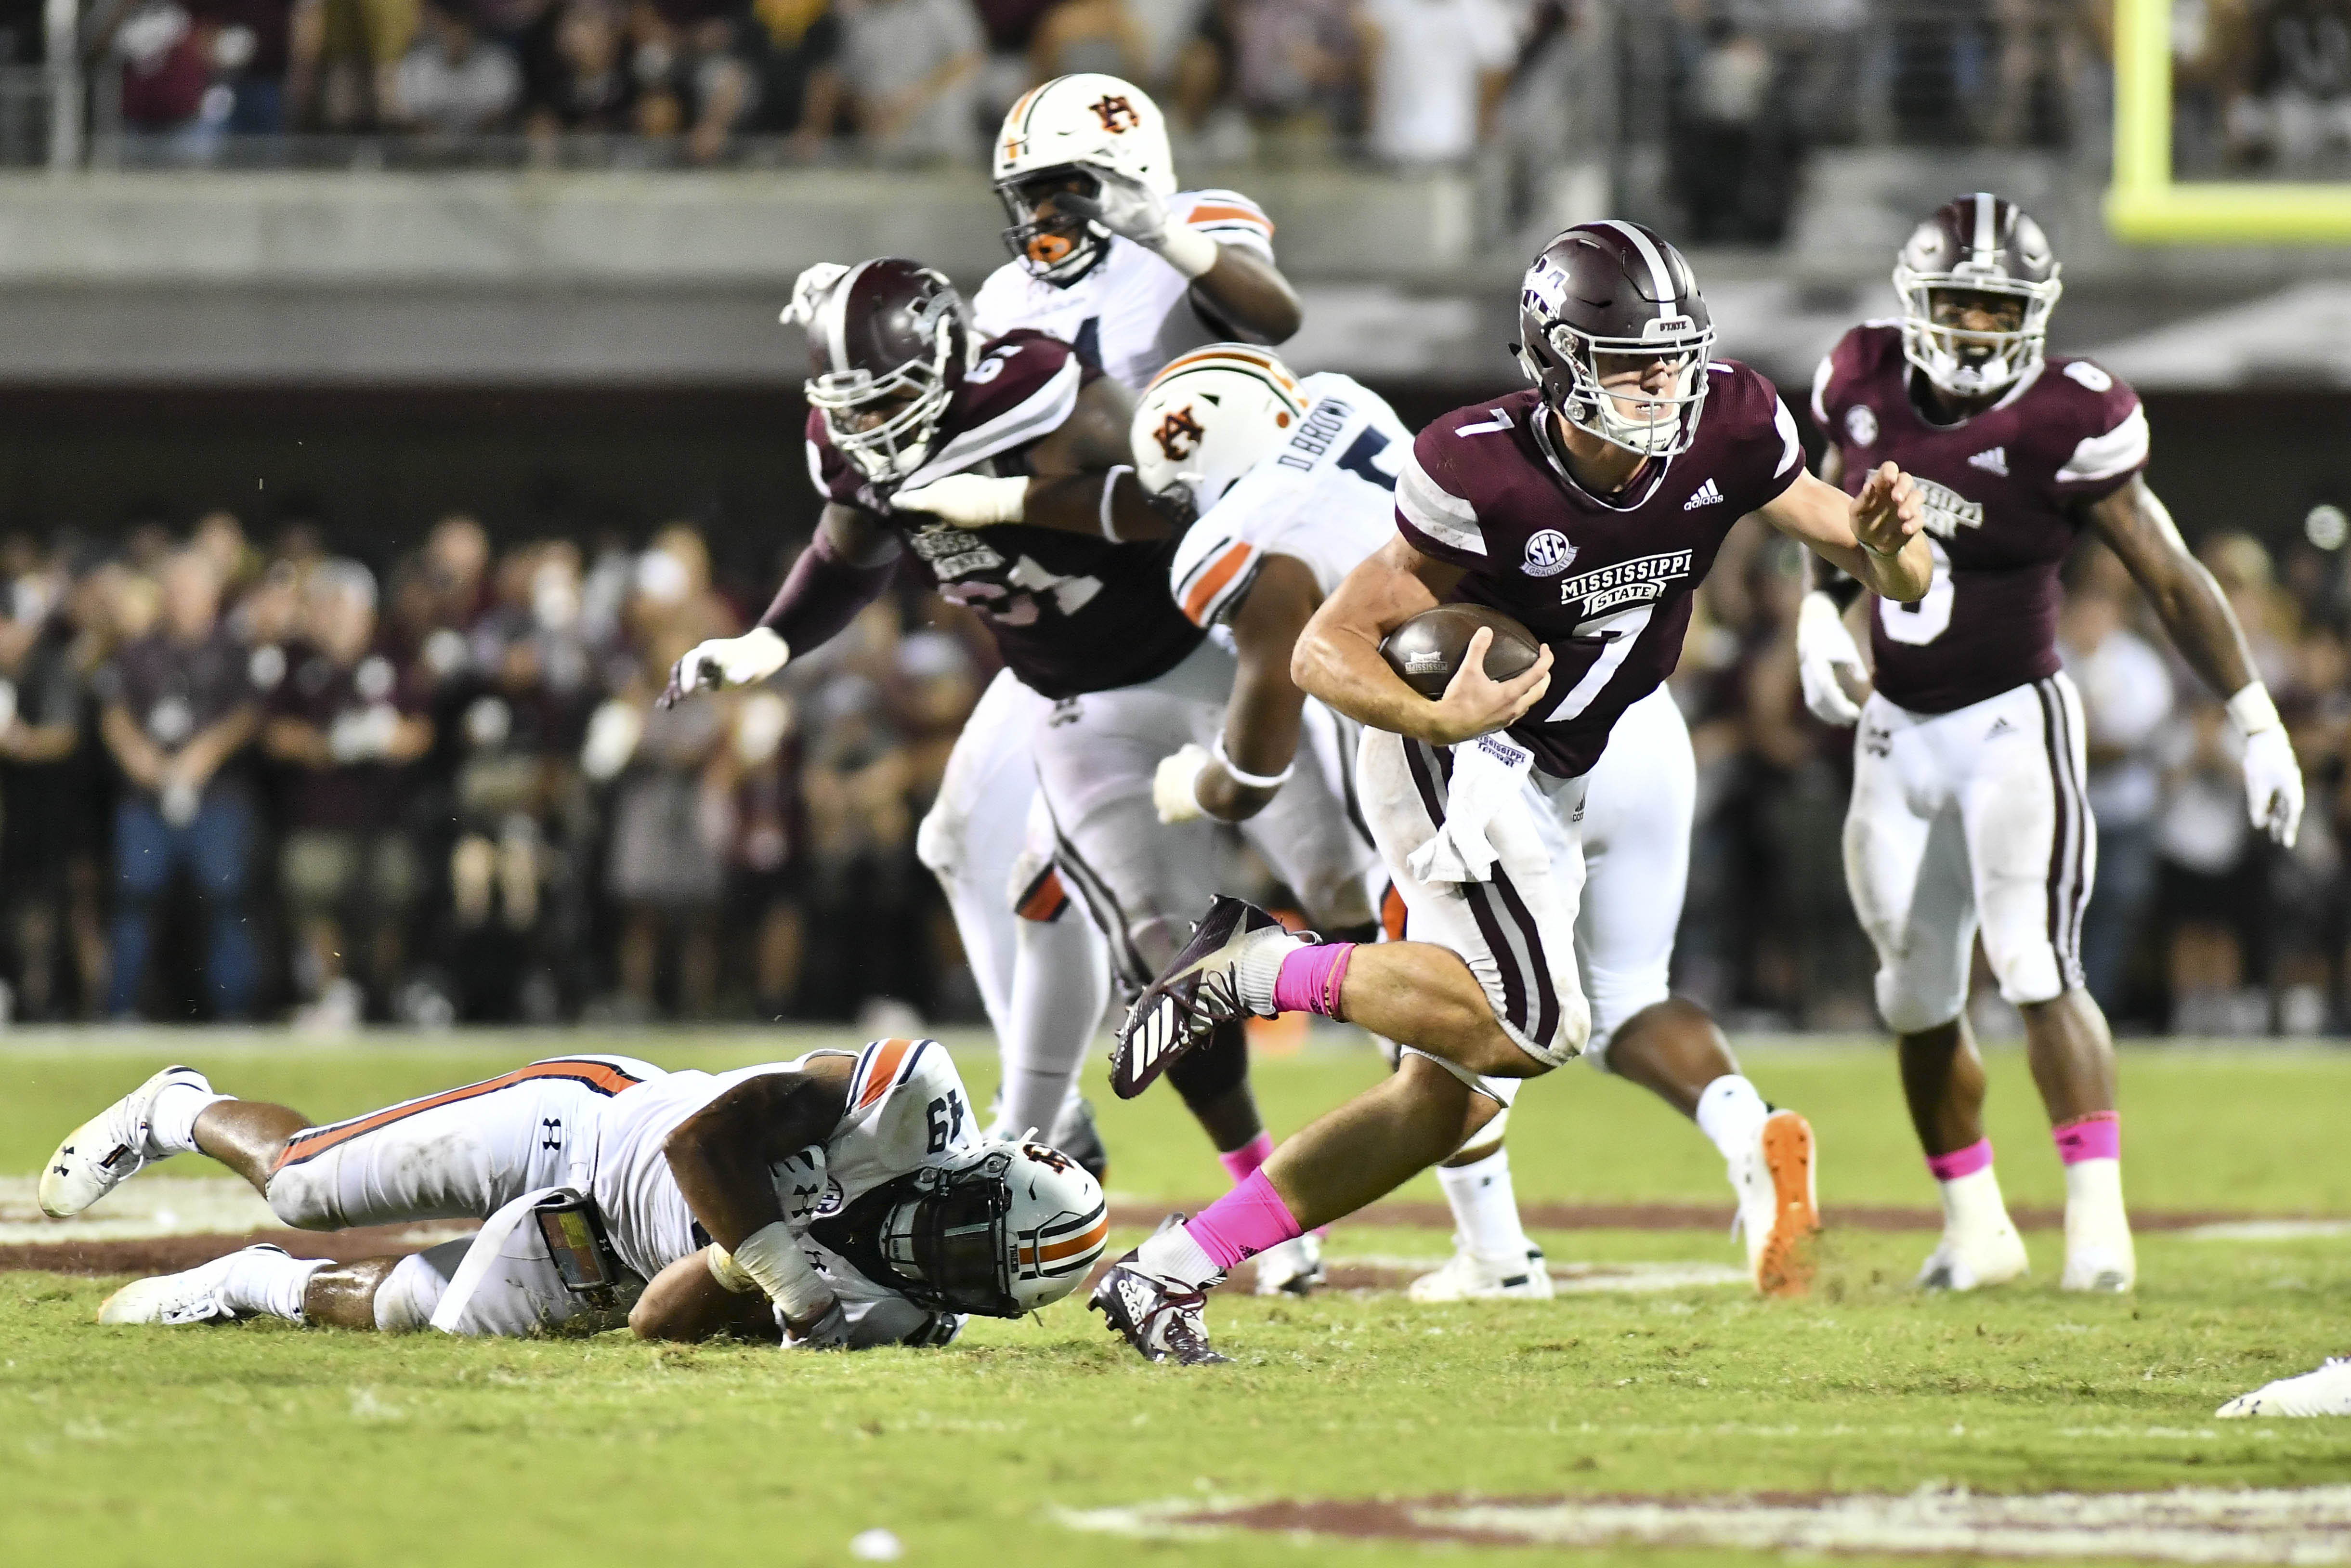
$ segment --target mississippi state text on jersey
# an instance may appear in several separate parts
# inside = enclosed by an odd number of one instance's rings
[[[1793,420],[1764,377],[1736,361],[1709,363],[1713,382],[1688,450],[1649,465],[1617,500],[1596,498],[1573,479],[1565,466],[1553,419],[1534,388],[1447,413],[1420,433],[1398,481],[1396,528],[1416,549],[1467,570],[1454,597],[1511,613],[1552,649],[1554,665],[1544,698],[1509,733],[1533,750],[1538,768],[1561,778],[1579,777],[1598,761],[1616,716],[1662,682],[1677,664],[1692,609],[1692,595],[1735,522],[1784,493],[1802,469],[1802,451]]]
[[[1871,322],[1851,329],[1823,361],[1815,377],[1812,413],[1842,455],[1844,486],[1855,492],[1877,464],[1894,460],[1921,490],[1936,567],[1930,591],[1913,606],[1879,601],[1871,628],[1876,687],[1890,701],[1915,713],[1946,713],[2055,674],[2061,567],[2076,540],[2083,507],[2122,487],[2148,460],[2148,430],[2142,407],[2131,388],[2089,361],[2053,356],[2029,371],[1990,408],[1951,425],[1931,423],[1914,402],[1899,322]]]
[[[1181,538],[1168,572],[1175,599],[1188,619],[1204,627],[1224,620],[1246,597],[1267,553],[1297,558],[1311,570],[1324,597],[1391,535],[1395,482],[1414,440],[1384,398],[1344,375],[1326,372],[1302,378],[1298,389],[1308,405],[1304,418],[1290,437],[1237,481]]]
[[[987,622],[1008,667],[1040,695],[1055,699],[1134,685],[1176,666],[1202,635],[1167,600],[1165,575],[1173,543],[1124,544],[1050,529],[1012,524],[977,531],[953,527],[926,513],[893,510],[891,496],[960,472],[1010,476],[1026,472],[1024,452],[1071,417],[1085,373],[1070,346],[1039,332],[1019,331],[987,345],[953,395],[935,437],[935,455],[899,485],[877,486],[831,447],[820,413],[810,411],[806,429],[811,478],[830,499],[876,515],[900,531],[913,557],[942,596],[977,611]]]
[[[974,329],[991,339],[1025,328],[1043,331],[1075,346],[1081,361],[1139,392],[1170,360],[1189,350],[1235,336],[1228,326],[1203,319],[1191,299],[1190,281],[1153,250],[1121,236],[1112,236],[1101,262],[1065,288],[1034,277],[1017,261],[1007,262],[991,274],[972,299]],[[1247,247],[1272,262],[1272,221],[1249,199],[1229,190],[1180,192],[1168,201],[1168,211],[1220,244]]]

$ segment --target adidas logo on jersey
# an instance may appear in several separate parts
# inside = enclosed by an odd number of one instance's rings
[[[2010,475],[2003,444],[1974,455],[1968,458],[1968,465],[2004,477]]]
[[[1698,490],[1685,502],[1683,510],[1687,511],[1707,506],[1723,504],[1724,497],[1710,476],[1704,482]]]
[[[1986,740],[1993,739],[2006,734],[2016,733],[2016,728],[2004,715],[1996,719],[1995,723],[1986,733]]]

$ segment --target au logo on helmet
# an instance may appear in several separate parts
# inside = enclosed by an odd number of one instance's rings
[[[1098,116],[1105,131],[1118,135],[1139,127],[1143,121],[1127,97],[1106,94],[1088,107]]]
[[[1180,461],[1196,449],[1205,434],[1191,407],[1188,403],[1181,409],[1171,411],[1153,434],[1164,455],[1169,461]]]

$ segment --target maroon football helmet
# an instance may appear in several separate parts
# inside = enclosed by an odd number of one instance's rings
[[[902,481],[920,468],[976,347],[965,303],[947,277],[938,271],[900,258],[876,258],[842,270],[828,284],[806,276],[785,319],[799,321],[808,331],[811,371],[803,387],[808,402],[819,411],[833,446],[873,483]]]
[[[1571,423],[1605,441],[1646,455],[1668,456],[1688,448],[1708,392],[1708,365],[1716,335],[1688,263],[1674,246],[1643,225],[1606,219],[1572,226],[1549,242],[1525,274],[1520,304],[1520,362],[1549,404]],[[1668,372],[1662,387],[1603,389],[1603,377],[1662,362]]]
[[[1898,256],[1892,277],[1904,303],[1903,343],[1907,360],[1938,387],[1959,397],[1982,397],[2011,386],[2043,360],[2049,318],[2061,293],[2060,266],[2042,228],[2016,204],[1991,193],[1980,192],[1953,199],[1919,225]],[[1955,294],[2015,301],[2015,328],[2002,330],[1970,330],[1935,320],[1937,296]]]

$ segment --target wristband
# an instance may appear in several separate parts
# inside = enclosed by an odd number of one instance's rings
[[[799,1239],[784,1221],[772,1221],[741,1243],[730,1259],[732,1266],[749,1277],[789,1319],[799,1322],[817,1314],[834,1295],[829,1285],[807,1260]]]
[[[1213,269],[1220,256],[1220,246],[1214,238],[1180,222],[1171,219],[1156,247],[1160,255],[1188,280],[1196,280]]]
[[[2274,704],[2263,683],[2257,679],[2248,684],[2227,700],[2226,710],[2241,735],[2248,737],[2265,729],[2281,727],[2282,721]]]
[[[1122,542],[1114,530],[1113,507],[1113,495],[1118,479],[1123,475],[1132,475],[1134,471],[1131,465],[1116,465],[1110,468],[1105,476],[1099,501],[1098,520],[1099,530],[1104,538],[1113,543]]]
[[[1272,775],[1254,775],[1238,768],[1229,758],[1223,737],[1219,733],[1212,748],[1212,758],[1239,787],[1265,790],[1278,789],[1293,776],[1298,763],[1295,755],[1279,774]]]

